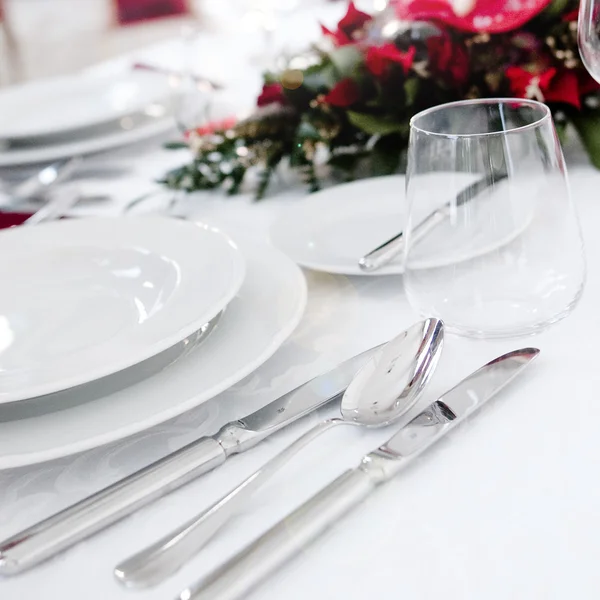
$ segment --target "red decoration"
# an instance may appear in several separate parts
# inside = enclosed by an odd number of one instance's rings
[[[430,67],[433,73],[441,77],[447,81],[458,86],[462,86],[468,81],[469,75],[469,57],[464,47],[453,43],[448,35],[433,37],[427,40],[427,45]]]
[[[122,25],[126,25],[164,17],[190,14],[190,8],[188,4],[188,0],[114,0],[117,22]]]
[[[199,136],[203,136],[215,134],[215,133],[225,131],[234,127],[237,123],[237,119],[233,116],[222,120],[212,121],[203,126],[198,127],[190,131],[185,132],[188,139],[194,135]]]
[[[370,15],[356,9],[354,2],[350,2],[345,16],[338,22],[338,26],[336,31],[332,31],[321,24],[321,29],[323,34],[332,38],[336,46],[341,46],[354,43],[363,37],[365,25],[373,19]]]
[[[257,106],[260,107],[275,103],[284,105],[286,102],[282,86],[278,83],[265,83],[257,100]]]
[[[510,31],[521,27],[539,13],[550,4],[551,0],[464,0],[464,5],[457,13],[458,3],[447,0],[395,0],[395,4],[398,17],[405,20],[416,21],[429,21],[438,22],[461,31],[472,32],[500,33]]]
[[[391,63],[396,63],[401,65],[406,75],[412,65],[416,51],[414,46],[410,48],[407,52],[400,51],[392,42],[380,47],[372,46],[368,48],[365,61],[367,69],[374,75],[379,77],[382,76],[387,66]]]
[[[355,82],[351,78],[346,78],[337,83],[326,96],[323,97],[322,101],[333,106],[340,107],[347,107],[358,101],[360,97],[360,90]]]

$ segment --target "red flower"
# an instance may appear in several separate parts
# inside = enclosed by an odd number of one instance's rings
[[[274,103],[285,104],[286,100],[282,86],[278,83],[273,83],[269,84],[264,84],[260,95],[257,100],[257,106],[260,107],[269,105]]]
[[[581,97],[587,94],[598,90],[600,86],[590,77],[585,74],[578,74],[572,70],[564,69],[558,71],[554,68],[549,68],[542,72],[534,73],[513,65],[506,70],[506,74],[509,79],[512,92],[519,97],[534,99],[545,102],[553,102],[569,104],[579,109],[581,108]]]
[[[579,9],[574,9],[562,16],[561,20],[565,22],[570,22],[579,20],[578,19]]]
[[[406,75],[413,63],[416,50],[415,46],[411,46],[407,52],[401,52],[392,42],[379,47],[373,46],[369,47],[366,56],[366,65],[368,70],[375,76],[380,77],[384,72],[387,66],[391,63],[396,63],[401,64]]]
[[[477,32],[499,33],[514,30],[520,27],[530,20],[548,6],[552,0],[394,0],[397,14],[400,19],[414,21],[437,21],[462,31]]]
[[[333,32],[321,24],[321,29],[323,34],[332,38],[336,46],[341,46],[354,43],[358,38],[362,37],[365,25],[372,20],[372,16],[366,13],[360,11],[355,7],[354,2],[350,2],[346,14],[338,23],[337,30]]]
[[[546,102],[557,102],[570,104],[579,109],[581,108],[580,97],[579,83],[577,75],[571,70],[564,69],[552,77],[544,93],[544,98]]]
[[[322,98],[322,102],[329,104],[333,106],[345,108],[355,103],[360,97],[360,91],[356,83],[351,78],[346,78],[337,83],[330,91],[329,93]]]
[[[427,42],[430,69],[435,74],[442,77],[450,83],[457,86],[461,86],[467,82],[469,75],[469,57],[466,49],[462,46],[453,43],[449,36],[443,35],[429,38]]]
[[[222,120],[212,121],[203,126],[187,131],[185,134],[186,139],[190,138],[192,135],[201,137],[230,129],[236,125],[237,119],[233,116]]]

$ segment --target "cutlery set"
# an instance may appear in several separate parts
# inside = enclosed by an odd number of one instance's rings
[[[419,403],[442,354],[444,327],[440,320],[431,318],[417,323],[387,343],[362,353],[304,384],[244,418],[226,425],[214,436],[201,438],[109,487],[0,543],[0,575],[18,574],[54,556],[138,509],[224,463],[229,456],[249,450],[267,437],[328,403],[341,399],[341,417],[324,421],[306,433],[212,506],[174,532],[119,564],[114,573],[117,580],[128,587],[145,587],[158,584],[174,573],[198,552],[237,511],[242,502],[285,464],[295,454],[322,433],[340,424],[393,429],[393,423]],[[540,352],[534,348],[523,348],[503,355],[486,364],[428,405],[411,421],[393,433],[389,441],[365,456],[356,468],[346,472],[203,580],[188,587],[178,596],[182,600],[231,600],[244,597],[271,573],[340,519],[378,487],[398,474],[404,466],[468,417],[518,375]]]

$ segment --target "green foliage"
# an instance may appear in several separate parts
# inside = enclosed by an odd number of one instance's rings
[[[257,200],[265,196],[274,171],[284,159],[295,170],[311,192],[320,188],[314,161],[325,149],[330,173],[343,180],[351,179],[358,174],[387,175],[405,169],[410,118],[418,112],[442,103],[468,98],[489,97],[506,97],[515,95],[514,83],[506,74],[508,67],[515,66],[533,74],[552,68],[558,73],[570,68],[584,81],[586,74],[578,58],[576,32],[572,22],[562,17],[578,7],[578,0],[554,0],[549,6],[520,30],[494,35],[482,35],[446,30],[452,45],[444,58],[432,59],[426,37],[408,30],[391,39],[383,38],[367,28],[361,41],[327,50],[316,47],[311,48],[309,66],[300,73],[267,73],[264,77],[265,84],[280,85],[281,97],[258,109],[255,114],[227,130],[189,140],[196,154],[193,162],[167,174],[163,181],[169,187],[190,191],[225,187],[231,195],[238,192],[249,169],[258,169]],[[575,126],[594,164],[600,169],[600,107],[577,111],[567,100],[549,105],[555,113],[557,130],[561,140],[570,122]],[[393,43],[402,53],[414,46],[415,56],[413,65],[405,65],[383,53],[383,68],[374,68],[367,60],[369,45],[381,46]],[[339,83],[349,79],[355,84],[345,97],[334,101],[329,94]],[[168,148],[188,147],[188,143],[174,142]],[[531,93],[525,85],[523,94]]]
[[[581,111],[583,112],[571,115],[571,120],[576,129],[593,165],[600,170],[600,112],[596,111]]]

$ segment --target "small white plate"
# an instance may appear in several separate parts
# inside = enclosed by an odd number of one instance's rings
[[[97,399],[86,397],[87,386],[78,389],[76,402],[70,401],[69,392],[51,396],[54,412],[32,414],[27,402],[0,406],[0,468],[10,468],[38,463],[88,450],[129,436],[177,416],[205,402],[243,379],[270,358],[300,322],[306,303],[306,282],[300,269],[286,257],[272,247],[244,244],[242,248],[247,260],[247,275],[236,297],[231,301],[207,339],[189,353],[167,368],[129,387]],[[71,406],[62,410],[57,405],[62,401]]]
[[[397,234],[402,230],[406,217],[405,177],[399,175],[366,179],[336,186],[318,192],[294,206],[284,207],[282,216],[271,225],[270,236],[272,243],[300,265],[314,270],[347,275],[379,275],[402,274],[401,256],[375,272],[366,273],[359,268],[358,262],[361,257]],[[506,206],[506,199],[502,193],[486,195],[491,202],[486,202],[484,210],[469,210],[473,220],[472,229],[478,234],[468,239],[453,227],[450,220],[440,223],[431,235],[435,237],[435,244],[419,244],[411,258],[419,268],[429,268],[462,261],[480,255],[513,239],[527,224],[526,220],[517,229]],[[452,195],[479,179],[479,175],[466,173],[452,173],[450,182],[447,173],[433,173],[422,177],[419,183],[423,202],[415,211],[416,223],[452,199]]]
[[[88,74],[45,79],[8,88],[0,93],[0,111],[3,121],[0,138],[16,140],[31,137],[40,137],[62,134],[82,128],[115,121],[129,114],[147,110],[151,105],[162,106],[172,93],[168,78],[138,71],[131,71],[108,76],[93,76]]]
[[[167,218],[134,217],[117,219],[85,219],[55,222],[29,227],[18,227],[0,232],[0,279],[2,286],[0,297],[0,404],[48,394],[98,379],[134,365],[167,349],[196,331],[221,311],[239,290],[245,274],[244,258],[232,241],[222,233],[209,227]]]

